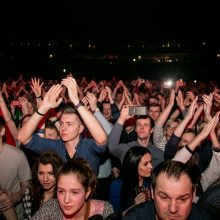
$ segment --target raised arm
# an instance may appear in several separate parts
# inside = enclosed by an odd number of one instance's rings
[[[2,95],[1,90],[0,93],[0,107],[5,121],[14,139],[15,140],[16,140],[18,132],[18,130],[15,123],[12,118],[11,113],[10,113],[6,104]]]
[[[106,136],[105,132],[100,124],[97,119],[93,116],[92,112],[88,110],[85,106],[81,105],[81,106],[77,108],[77,110],[85,124],[89,130],[92,136],[98,145],[102,145],[106,143],[107,139],[107,134]],[[68,77],[62,80],[62,85],[66,86],[67,88],[69,97],[74,106],[77,106],[80,102],[78,95],[77,88],[77,84],[75,79],[71,77]]]
[[[59,98],[59,96],[62,90],[62,86],[59,84],[55,85],[54,85],[49,89],[44,98],[42,104],[38,109],[30,118],[24,125],[20,130],[18,134],[18,139],[22,144],[26,144],[31,140],[32,136],[32,135],[36,129],[38,124],[40,121],[48,111],[49,109],[57,107],[61,103],[62,99],[63,98]]]
[[[174,132],[174,133],[177,137],[181,137],[188,123],[189,123],[193,116],[196,108],[196,104],[198,97],[196,97],[194,101],[191,104],[185,117],[182,121],[177,127]]]
[[[161,113],[156,122],[156,124],[162,127],[163,127],[167,119],[168,118],[171,111],[174,105],[175,95],[174,89],[173,91],[172,89],[171,93],[168,105],[167,105],[162,113]]]

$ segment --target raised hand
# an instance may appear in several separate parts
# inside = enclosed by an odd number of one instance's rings
[[[86,97],[87,100],[90,106],[90,108],[93,112],[96,108],[97,106],[97,100],[96,96],[92,93],[87,92],[85,97]]]
[[[202,105],[204,106],[205,120],[206,122],[210,120],[211,120],[211,111],[213,98],[213,94],[211,92],[210,95],[204,95],[202,96],[204,104]]]
[[[44,83],[43,81],[40,85],[40,79],[38,78],[32,78],[31,81],[31,87],[36,97],[40,97],[42,94],[42,87]]]
[[[75,79],[71,77],[66,77],[68,78],[63,79],[61,83],[62,85],[66,86],[67,90],[68,90],[68,94],[71,101],[74,105],[77,105],[79,102],[79,100],[77,88],[77,83]]]
[[[45,95],[43,101],[42,105],[47,107],[49,109],[57,107],[61,103],[62,99],[62,98],[59,97],[62,90],[62,86],[59,84],[55,85],[53,85],[48,91]]]

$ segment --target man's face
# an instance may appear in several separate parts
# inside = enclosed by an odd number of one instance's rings
[[[49,128],[45,128],[45,138],[51,139],[55,140],[59,138],[59,134],[58,133],[55,129]]]
[[[195,197],[195,192],[193,192],[192,188],[192,184],[189,177],[185,174],[182,175],[178,180],[174,177],[168,177],[165,173],[161,173],[156,179],[156,184],[154,192],[152,189],[152,196],[154,200],[156,211],[157,216],[157,220],[187,220],[190,213],[194,197]]]
[[[150,136],[153,131],[153,129],[151,127],[150,119],[148,118],[144,119],[137,119],[136,124],[136,128],[135,128],[137,135],[139,139],[146,139]]]
[[[60,135],[61,139],[65,142],[68,142],[73,140],[79,137],[83,130],[83,126],[81,122],[80,121],[79,117],[75,114],[63,114],[60,119]]]
[[[184,133],[181,138],[179,145],[182,146],[184,146],[188,144],[195,138],[195,134],[191,132],[189,133]]]
[[[158,106],[150,106],[149,109],[148,113],[149,115],[154,121],[157,120],[160,114],[160,107]]]
[[[103,113],[104,117],[108,120],[111,118],[112,110],[111,112],[111,107],[110,103],[103,103]]]

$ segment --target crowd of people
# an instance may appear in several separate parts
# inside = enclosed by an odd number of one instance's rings
[[[90,219],[127,219],[131,220],[149,219],[165,220],[220,219],[220,208],[215,204],[207,203],[207,207],[200,202],[207,190],[214,185],[220,185],[220,124],[219,120],[220,108],[220,85],[215,82],[185,82],[180,79],[175,81],[173,85],[169,87],[162,82],[138,78],[130,80],[122,80],[114,77],[110,80],[89,80],[84,77],[74,78],[74,74],[69,73],[63,80],[49,80],[35,77],[24,80],[21,74],[17,80],[10,78],[4,82],[0,83],[0,220],[55,219],[85,220]],[[220,193],[215,193],[216,198],[220,200]]]

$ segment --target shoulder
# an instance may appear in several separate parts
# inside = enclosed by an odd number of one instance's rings
[[[103,216],[104,217],[106,217],[114,212],[113,207],[108,201],[101,200],[91,199],[90,202],[90,206],[92,214],[92,215],[97,214],[99,214]]]
[[[211,215],[209,213],[209,212],[195,204],[193,204],[191,211],[189,220],[214,220],[213,216],[212,218]]]
[[[128,210],[125,215],[123,219],[128,220],[144,220],[149,219],[154,220],[155,218],[154,208],[154,204],[153,201],[149,201],[137,205]]]

